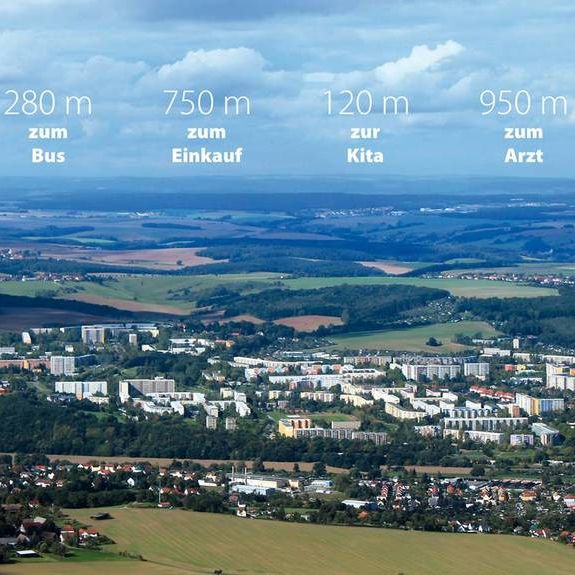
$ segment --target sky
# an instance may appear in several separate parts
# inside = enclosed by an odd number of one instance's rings
[[[575,176],[572,155],[575,120],[575,84],[573,40],[575,5],[571,0],[481,0],[290,0],[0,0],[0,173],[4,175],[137,176],[250,175],[402,175],[419,177],[448,175]],[[479,96],[483,90],[526,90],[531,94],[533,111],[525,116],[483,116]],[[241,164],[221,166],[172,165],[172,147],[218,150],[244,149]],[[180,116],[178,106],[166,116],[167,95],[163,90],[211,90],[215,106],[211,116]],[[53,90],[57,108],[52,116],[4,115],[15,98],[13,90],[21,97],[24,90]],[[327,115],[325,91],[335,94],[335,111],[343,104],[339,91],[369,91],[375,111],[365,116]],[[357,145],[384,152],[384,164],[347,164],[346,149]],[[544,149],[544,164],[512,165],[502,162],[509,146],[526,151]],[[508,142],[503,137],[505,127],[542,127],[545,135],[542,141]],[[32,142],[28,138],[29,127],[68,127],[69,140]],[[225,127],[226,141],[193,142],[185,138],[189,127]],[[540,116],[540,98],[546,95],[564,95],[569,103],[567,115]],[[93,114],[67,117],[63,113],[65,96],[90,96]],[[222,114],[225,96],[248,96],[252,114],[233,117]],[[410,115],[381,115],[383,96],[401,96],[409,99]],[[57,165],[32,164],[31,148],[66,152],[66,162]],[[382,133],[376,141],[351,141],[350,129],[359,127],[380,128]]]

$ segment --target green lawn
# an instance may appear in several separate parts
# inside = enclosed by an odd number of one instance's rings
[[[435,324],[421,327],[398,330],[391,330],[368,332],[360,332],[331,338],[336,342],[337,349],[375,349],[395,351],[431,352],[437,353],[463,351],[466,347],[451,341],[456,334],[461,334],[473,336],[477,333],[481,332],[483,336],[491,336],[499,333],[492,326],[485,322],[473,321],[463,321],[455,323]],[[431,347],[425,344],[431,336],[441,341],[443,345]]]
[[[331,423],[332,422],[354,421],[358,419],[352,415],[348,414],[339,413],[331,412],[315,412],[311,413],[308,413],[307,416],[313,419],[320,419],[325,420]]]
[[[114,575],[138,573],[142,574],[211,573],[219,567],[227,574],[304,575],[397,575],[460,575],[467,572],[476,575],[572,575],[575,562],[573,550],[557,543],[510,536],[482,535],[461,535],[376,529],[291,524],[261,520],[246,520],[228,516],[196,513],[179,510],[133,509],[112,508],[108,510],[115,519],[99,523],[98,528],[116,542],[115,549],[142,555],[147,561],[135,564],[140,568],[135,572],[132,562],[94,564],[94,572]],[[64,570],[64,564],[58,563],[59,571],[50,570],[50,564],[9,567],[6,575],[64,575],[91,572],[80,569],[81,563],[75,563]],[[89,516],[94,510],[77,510],[69,513],[81,521],[90,523]]]

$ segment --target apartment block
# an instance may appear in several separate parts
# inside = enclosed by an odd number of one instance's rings
[[[59,381],[55,383],[55,392],[59,393],[75,395],[78,400],[81,400],[87,397],[93,396],[98,394],[104,396],[108,395],[108,385],[106,381]]]
[[[517,393],[516,396],[516,404],[530,416],[538,416],[547,413],[558,411],[564,411],[565,407],[565,400],[562,398],[536,398],[525,394]]]
[[[157,377],[153,379],[131,379],[119,381],[119,394],[122,401],[126,401],[128,398],[140,395],[144,395],[162,393],[171,393],[175,392],[175,380],[171,379],[166,379],[162,377]]]

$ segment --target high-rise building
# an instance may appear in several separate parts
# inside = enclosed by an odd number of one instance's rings
[[[99,326],[82,326],[81,330],[81,334],[82,340],[85,344],[89,345],[102,344],[105,342],[105,327]]]
[[[526,394],[518,393],[516,395],[516,404],[530,416],[539,415],[556,411],[563,411],[565,408],[565,400],[562,398],[538,398],[532,397]]]
[[[126,401],[128,398],[140,395],[144,395],[160,393],[171,393],[175,392],[175,380],[171,379],[166,379],[162,377],[157,377],[153,379],[130,379],[119,381],[119,395],[122,401]]]
[[[472,376],[482,380],[486,379],[489,374],[490,370],[490,364],[486,362],[467,362],[463,364],[463,370],[464,376]]]
[[[546,387],[555,389],[575,391],[575,368],[564,366],[557,366],[548,363],[546,366]]]
[[[99,394],[105,396],[108,394],[108,385],[106,381],[60,381],[55,383],[55,393],[73,394],[79,400]]]
[[[76,371],[76,358],[73,356],[52,356],[50,359],[50,373],[53,375],[60,376],[64,375],[65,376],[73,375]]]

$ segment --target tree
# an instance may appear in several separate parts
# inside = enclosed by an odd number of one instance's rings
[[[313,475],[318,476],[325,476],[327,473],[327,471],[325,463],[324,463],[320,461],[314,463],[312,471]]]
[[[485,475],[485,469],[483,466],[479,465],[474,465],[471,470],[470,474],[475,477],[481,477]]]

